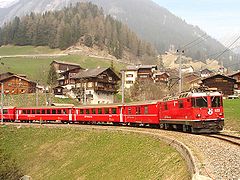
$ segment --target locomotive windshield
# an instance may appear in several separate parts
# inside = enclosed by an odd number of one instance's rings
[[[207,98],[208,97],[196,97],[198,98],[193,98],[191,99],[192,107],[208,107]]]
[[[211,99],[211,107],[218,107],[222,106],[222,102],[221,97],[217,96],[212,96]]]

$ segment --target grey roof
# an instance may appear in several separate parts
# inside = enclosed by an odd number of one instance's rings
[[[127,71],[128,70],[133,70],[138,71],[136,70],[143,69],[155,68],[158,66],[156,65],[134,65],[130,66],[127,66],[125,70]]]
[[[95,77],[97,76],[108,69],[110,68],[96,68],[94,69],[90,69],[82,70],[74,76],[71,78],[77,79],[84,78]]]
[[[53,60],[51,64],[55,62],[55,63],[62,64],[71,65],[75,66],[79,66],[80,68],[80,65],[76,63],[68,62],[60,61],[54,60],[54,62]]]

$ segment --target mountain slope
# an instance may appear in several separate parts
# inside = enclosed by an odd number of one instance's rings
[[[152,43],[157,48],[159,52],[163,52],[171,47],[175,47],[176,49],[188,43],[205,34],[200,28],[188,24],[170,12],[166,9],[161,7],[150,0],[80,0],[33,0],[20,0],[19,2],[10,7],[2,10],[7,10],[6,16],[4,18],[0,13],[0,23],[8,19],[13,17],[13,15],[21,15],[31,11],[40,12],[51,10],[60,9],[71,2],[73,4],[80,1],[90,1],[102,7],[106,14],[110,14],[114,17],[128,24],[128,26],[144,39]],[[211,55],[224,50],[226,48],[220,43],[207,35],[201,42],[185,50],[186,54],[194,59],[204,60]],[[225,66],[229,64],[228,59],[230,53],[226,53],[219,58],[224,62]],[[213,58],[217,56],[210,56]]]

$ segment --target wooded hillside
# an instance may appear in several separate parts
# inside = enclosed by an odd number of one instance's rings
[[[21,45],[48,46],[51,48],[56,48],[65,49],[72,45],[80,42],[86,46],[91,47],[94,45],[98,46],[101,50],[106,49],[108,50],[109,54],[113,55],[117,58],[122,58],[124,50],[128,51],[139,58],[146,56],[151,57],[155,56],[155,49],[148,43],[139,39],[135,33],[130,30],[127,26],[114,19],[109,15],[105,16],[102,9],[99,9],[97,6],[90,3],[77,3],[76,6],[70,6],[59,11],[47,12],[40,14],[32,13],[21,18],[17,17],[12,21],[4,25],[0,30],[0,45],[8,45],[6,44]]]

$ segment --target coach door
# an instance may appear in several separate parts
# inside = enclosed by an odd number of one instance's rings
[[[72,119],[73,117],[72,113],[72,109],[69,109],[69,121],[70,121],[74,120]]]

